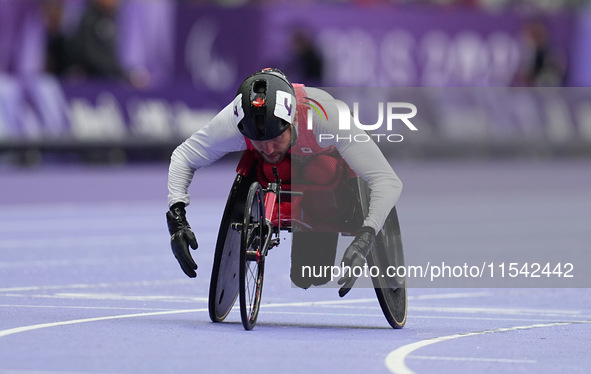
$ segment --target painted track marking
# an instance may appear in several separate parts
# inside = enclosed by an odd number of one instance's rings
[[[65,321],[62,321],[47,323],[18,327],[0,331],[0,338],[20,333],[46,328],[70,325],[85,323],[118,319],[140,317],[164,315],[207,311],[207,308],[202,308],[198,309],[180,310],[158,312],[142,313],[131,314],[111,316],[97,317]]]
[[[102,321],[130,318],[165,315],[201,312],[207,312],[209,308],[200,308],[198,309],[190,309],[163,311],[144,313],[140,313],[120,315],[110,316],[96,317],[72,320],[46,323],[24,326],[4,330],[0,330],[0,338],[11,335],[31,331],[47,328]],[[302,302],[288,303],[278,303],[261,305],[261,308],[267,308],[291,306],[311,306],[327,304],[332,304],[336,302],[347,303],[352,303],[365,302],[366,299],[353,300],[323,301]]]
[[[411,353],[423,347],[449,340],[480,335],[502,332],[507,332],[530,329],[548,327],[562,326],[581,323],[590,323],[591,321],[573,321],[569,322],[561,322],[542,324],[538,324],[497,329],[457,334],[433,338],[420,341],[402,346],[391,352],[386,356],[385,363],[387,368],[394,374],[417,374],[407,367],[405,361]]]
[[[168,285],[177,284],[185,284],[190,282],[189,280],[181,279],[172,279],[170,280],[157,280],[143,281],[123,282],[109,283],[105,282],[101,283],[86,283],[78,284],[56,285],[34,286],[11,287],[7,288],[0,288],[0,292],[30,291],[48,290],[71,289],[92,289],[102,287],[140,286]]]

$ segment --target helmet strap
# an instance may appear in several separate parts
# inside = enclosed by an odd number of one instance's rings
[[[292,124],[291,126],[290,124],[291,134],[291,140],[290,147],[295,145],[296,141],[297,143],[298,134],[297,127]]]

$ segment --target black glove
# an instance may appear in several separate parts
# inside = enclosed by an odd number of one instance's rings
[[[196,273],[197,265],[193,259],[189,251],[189,246],[194,249],[198,249],[198,244],[189,224],[186,219],[185,203],[176,203],[170,207],[170,209],[166,214],[168,229],[171,236],[171,247],[174,255],[186,275],[192,278],[196,277]]]
[[[350,290],[354,284],[357,278],[353,274],[353,269],[357,267],[363,267],[366,262],[366,257],[373,246],[376,237],[375,230],[370,227],[365,226],[360,229],[355,238],[346,250],[343,256],[342,263],[342,270],[346,267],[350,267],[350,271],[344,272],[344,276],[339,279],[337,283],[342,286],[339,290],[339,296],[344,297]]]

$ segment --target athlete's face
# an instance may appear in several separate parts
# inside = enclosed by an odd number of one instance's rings
[[[285,131],[279,136],[270,140],[260,141],[251,140],[252,143],[255,150],[259,152],[265,161],[271,164],[276,164],[280,162],[285,156],[290,148],[291,142],[291,127]]]

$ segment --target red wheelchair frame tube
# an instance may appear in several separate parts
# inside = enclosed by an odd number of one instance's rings
[[[274,216],[275,208],[277,201],[277,196],[275,193],[269,192],[265,194],[265,217],[267,221],[272,222],[272,220]]]

